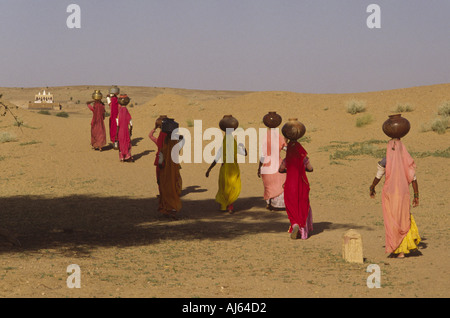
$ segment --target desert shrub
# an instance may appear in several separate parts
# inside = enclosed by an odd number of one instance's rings
[[[15,136],[8,132],[0,132],[0,143],[12,142],[17,140],[17,138]]]
[[[187,119],[187,126],[189,127],[193,127],[194,125],[193,120],[189,119],[188,121]]]
[[[366,104],[364,101],[352,100],[350,101],[348,101],[346,106],[347,112],[353,115],[359,113],[364,112],[366,109]]]
[[[445,118],[436,118],[431,124],[431,129],[439,134],[444,134],[449,125],[449,119],[444,117]]]
[[[373,122],[373,118],[372,115],[368,114],[366,114],[356,119],[356,126],[358,127],[362,127],[369,124]]]
[[[438,115],[446,117],[450,117],[450,101],[446,101],[441,104],[438,109]]]
[[[66,112],[59,112],[55,115],[58,117],[68,118],[69,116],[70,115]]]
[[[394,110],[394,112],[401,112],[399,113],[406,112],[411,112],[415,109],[409,104],[407,103],[405,104],[397,104],[397,106]]]
[[[50,115],[51,115],[49,111],[47,110],[41,110],[37,112],[39,113],[37,114]]]

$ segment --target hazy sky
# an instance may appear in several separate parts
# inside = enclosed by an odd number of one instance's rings
[[[0,86],[13,87],[35,87],[77,85],[128,85],[220,90],[278,90],[309,93],[344,93],[382,90],[445,83],[450,83],[450,0],[444,0],[325,0],[63,0],[0,0]],[[69,29],[65,23],[70,14],[65,11],[71,3],[81,6],[81,29]],[[370,4],[378,4],[381,9],[381,29],[369,29],[366,22],[370,14],[365,11]]]

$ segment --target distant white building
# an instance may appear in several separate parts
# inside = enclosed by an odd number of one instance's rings
[[[34,103],[53,103],[53,95],[49,92],[46,93],[45,89],[41,95],[41,92],[39,92],[36,96],[35,94],[35,99]]]
[[[54,102],[54,97],[52,93],[44,91],[42,92],[38,92],[35,96],[34,102],[30,101],[29,102],[28,108],[31,109],[50,109],[48,110],[57,109],[61,109],[62,108],[61,104],[58,104]]]

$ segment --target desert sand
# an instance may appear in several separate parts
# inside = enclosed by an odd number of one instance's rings
[[[254,298],[377,297],[450,297],[449,216],[448,190],[450,186],[449,152],[450,130],[443,134],[421,129],[435,118],[440,104],[450,99],[450,83],[385,91],[350,94],[306,94],[276,91],[258,92],[206,91],[151,87],[119,87],[132,98],[130,112],[133,118],[133,163],[120,163],[117,151],[108,146],[101,153],[90,148],[90,127],[91,113],[85,104],[95,88],[107,93],[110,86],[91,86],[24,88],[1,88],[2,102],[8,103],[22,124],[19,128],[10,114],[0,117],[0,133],[10,138],[0,143],[0,226],[14,234],[22,245],[16,246],[0,235],[0,297],[90,297],[223,298],[246,297]],[[292,240],[287,232],[289,224],[285,211],[269,211],[265,209],[262,180],[257,178],[257,163],[241,163],[242,193],[235,204],[236,214],[230,215],[219,211],[215,198],[219,168],[213,170],[209,178],[204,177],[209,163],[182,163],[183,193],[180,220],[174,222],[157,213],[157,189],[154,162],[156,147],[148,137],[157,116],[164,113],[189,129],[193,120],[202,120],[203,128],[216,127],[224,114],[231,114],[239,120],[242,128],[263,128],[262,117],[269,111],[277,111],[284,119],[297,118],[308,128],[303,144],[309,154],[315,172],[308,175],[311,186],[310,196],[313,214],[314,230],[309,240]],[[412,210],[422,238],[420,254],[402,259],[388,258],[384,248],[384,231],[380,193],[384,179],[378,185],[376,199],[369,198],[369,187],[376,173],[377,160],[388,140],[381,130],[382,124],[399,104],[409,104],[414,110],[402,114],[411,122],[411,132],[402,140],[416,161],[421,204]],[[349,229],[354,229],[362,235],[364,264],[347,263],[342,258],[342,234]],[[46,115],[27,109],[28,103],[42,89],[50,91],[69,117],[58,117],[56,109]],[[81,270],[81,288],[67,288],[67,266],[77,263]],[[381,270],[381,288],[367,288],[369,264],[377,264]],[[349,100],[365,101],[366,111],[352,116],[345,110]],[[354,152],[348,157],[339,157],[337,151],[348,150],[356,143],[368,151],[362,154]],[[373,121],[362,127],[356,127],[356,119],[369,114]]]

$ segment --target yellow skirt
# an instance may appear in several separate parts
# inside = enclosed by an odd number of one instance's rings
[[[221,210],[225,211],[229,205],[236,201],[239,196],[241,189],[241,185],[240,172],[239,167],[237,163],[223,163],[220,169],[219,178],[219,187],[218,191],[216,195],[216,201],[221,205]]]
[[[415,221],[413,215],[411,215],[411,225],[409,230],[407,234],[402,241],[400,245],[400,246],[392,253],[397,254],[401,253],[408,254],[413,250],[417,249],[418,245],[421,241],[421,240],[417,226]]]

